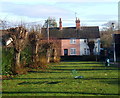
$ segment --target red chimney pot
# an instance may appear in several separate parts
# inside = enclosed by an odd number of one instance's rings
[[[62,21],[60,17],[59,24],[59,29],[62,30]]]
[[[76,29],[80,29],[80,20],[76,18]]]

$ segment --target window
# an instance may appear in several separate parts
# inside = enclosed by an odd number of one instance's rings
[[[88,48],[87,50],[87,55],[91,54],[90,53],[90,50]]]
[[[76,44],[76,39],[70,39],[70,44]]]
[[[84,43],[87,43],[87,39],[86,40],[85,38]]]
[[[86,55],[87,54],[86,49],[85,47],[84,49],[84,54]]]
[[[76,48],[71,48],[70,51],[71,56],[72,55],[76,55]]]

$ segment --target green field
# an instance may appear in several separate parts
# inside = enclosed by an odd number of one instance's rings
[[[3,96],[112,96],[110,95],[116,96],[120,95],[118,90],[119,90],[118,86],[120,81],[119,80],[118,75],[119,69],[116,67],[105,67],[104,64],[97,62],[62,62],[58,64],[51,64],[49,69],[41,71],[42,70],[37,70],[29,71],[28,74],[24,75],[20,75],[8,80],[3,80],[2,84],[3,90]],[[79,79],[74,79],[74,75],[81,76],[83,76],[83,78]],[[76,70],[74,73],[73,70],[76,69]]]

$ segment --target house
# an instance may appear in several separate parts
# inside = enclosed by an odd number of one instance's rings
[[[43,28],[41,33],[42,33],[44,37],[55,38],[59,39],[61,42],[61,56],[75,56],[90,55],[90,48],[88,44],[90,41],[94,42],[93,45],[94,43],[93,50],[93,54],[95,55],[99,55],[100,53],[100,40],[99,27],[97,26],[82,26],[80,25],[80,21],[77,17],[76,20],[76,27],[62,27],[62,21],[60,17],[59,23],[59,27],[51,28],[49,28],[49,32],[48,33],[46,28]]]

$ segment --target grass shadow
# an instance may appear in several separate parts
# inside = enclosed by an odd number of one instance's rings
[[[14,92],[10,92],[4,91],[1,93],[6,94],[79,94],[92,95],[118,95],[116,96],[120,95],[119,93],[91,93],[87,92],[89,93],[85,92],[63,92],[49,91],[41,91],[37,92],[39,91],[33,92],[35,91],[27,92],[23,91],[25,92],[16,92],[18,91]]]
[[[63,68],[61,67],[94,67],[101,68],[99,67],[106,68],[107,66],[68,66],[70,65],[66,66],[54,66],[55,68],[59,67]],[[113,67],[111,66],[109,66],[109,67]]]
[[[39,82],[22,82],[17,84],[20,85],[25,85],[38,84],[45,84],[43,83],[50,84],[57,84],[63,82],[61,81],[56,81],[52,82],[46,81],[41,81]]]
[[[28,71],[28,73],[70,73],[68,72],[59,72],[51,71],[53,72],[47,71],[43,72],[45,71]],[[52,68],[52,70],[53,70],[53,69]]]
[[[76,71],[93,71],[94,70],[98,71],[101,70],[99,71],[104,70],[120,70],[120,69],[109,69],[111,68],[107,69],[95,69],[91,68],[93,69],[76,69]],[[51,70],[55,70],[58,71],[56,70],[62,71],[60,70],[67,71],[72,71],[74,69],[53,69]]]
[[[57,78],[13,78],[13,80],[20,80],[33,79],[35,80],[40,79],[44,79],[42,80],[46,79],[74,79],[71,75],[71,78],[69,77]],[[94,78],[90,77],[92,78],[81,78],[84,80],[98,80],[96,79],[101,80],[114,79],[120,79],[120,78]],[[42,83],[47,82],[49,81],[43,81],[45,82],[41,82]],[[38,82],[34,82],[36,83],[40,83]],[[120,82],[120,81],[119,80],[119,82]],[[23,81],[23,83],[24,83],[24,82]],[[26,82],[25,81],[25,83],[26,83]],[[34,83],[33,83],[33,84],[34,84]]]
[[[54,82],[49,82],[46,84],[56,84],[61,83],[61,81],[58,81]]]
[[[102,80],[115,79],[120,79],[120,78],[86,78],[83,80],[98,80],[96,79]]]
[[[120,86],[120,78],[119,78],[117,79],[116,79],[108,81],[100,81],[108,84],[116,85]]]
[[[87,62],[83,63],[84,62],[81,63],[71,62],[66,64],[74,64],[72,65],[77,64],[75,65],[82,64],[105,64],[103,62],[99,62],[89,63],[90,62],[86,63]]]
[[[47,82],[49,81],[42,81],[40,82],[22,82],[17,84],[20,85],[24,85],[29,84],[27,85],[34,84],[42,84]]]
[[[74,79],[72,78],[73,77],[69,78],[63,77],[65,78],[14,78],[11,80],[20,80],[33,79],[35,80],[40,79],[44,79],[42,80],[47,79]]]

